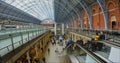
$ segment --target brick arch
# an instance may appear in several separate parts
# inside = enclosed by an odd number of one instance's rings
[[[112,3],[113,7],[114,7],[118,6],[117,5],[116,1],[117,3],[117,0],[107,0],[106,3],[106,7],[109,8],[109,7]]]
[[[108,1],[107,8],[108,10],[111,9],[115,8],[115,3],[110,1],[109,3]]]
[[[119,27],[118,23],[119,23],[120,18],[117,16],[120,16],[120,11],[119,13],[120,10],[118,8],[118,3],[117,5],[118,1],[119,0],[111,0],[106,2],[107,4],[108,17],[108,25],[109,29],[110,29],[114,28],[112,26],[111,17],[114,16],[115,16],[116,20],[116,26],[115,24],[114,29],[118,29]]]
[[[115,16],[115,13],[111,13],[110,12],[109,17],[114,16]]]
[[[110,18],[111,21],[116,21],[116,16],[114,14],[110,16],[111,20]],[[111,18],[114,16],[114,19]]]

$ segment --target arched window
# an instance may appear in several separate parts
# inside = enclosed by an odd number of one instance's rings
[[[113,3],[111,1],[108,5],[108,8],[109,10],[114,8],[115,7]]]
[[[108,21],[109,25],[110,30],[111,29],[115,29],[116,25],[116,16],[114,15],[116,15],[114,11],[112,9],[116,8],[115,7],[115,3],[113,1],[109,1],[107,4],[108,14],[109,18],[108,16],[109,23]]]

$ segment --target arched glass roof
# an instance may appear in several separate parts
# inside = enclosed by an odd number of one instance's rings
[[[47,18],[55,20],[54,19],[54,0],[1,0],[3,1],[18,8],[22,10],[27,13],[28,13],[37,18],[41,20],[45,19],[49,19]]]
[[[92,23],[91,16],[91,5],[98,2],[105,2],[101,0],[0,0],[1,1],[0,3],[1,7],[0,5],[1,10],[0,8],[0,13],[2,13],[2,15],[0,15],[1,17],[0,18],[5,19],[6,19],[6,15],[7,17],[7,19],[22,21],[27,22],[33,22],[37,23],[43,21],[45,19],[52,19],[54,21],[58,22],[62,22],[66,23],[70,20],[72,20],[70,19],[74,20],[74,16],[79,17],[80,17],[83,10],[87,13],[87,16],[89,16],[89,21],[91,21]],[[22,10],[19,10],[20,9]]]

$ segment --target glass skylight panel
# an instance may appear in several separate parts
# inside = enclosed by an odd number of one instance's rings
[[[15,7],[20,9],[23,10],[23,11],[28,13],[41,20],[49,18],[54,20],[54,5],[53,1],[55,0],[1,0],[11,5],[15,6]]]

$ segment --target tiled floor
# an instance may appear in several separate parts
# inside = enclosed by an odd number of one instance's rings
[[[46,55],[46,63],[71,63],[70,59],[69,58],[65,53],[61,53],[62,50],[65,45],[65,43],[63,46],[59,46],[59,44],[54,45],[50,44],[49,47],[50,51],[49,55],[47,52]],[[58,49],[58,52],[55,52],[56,49]]]

